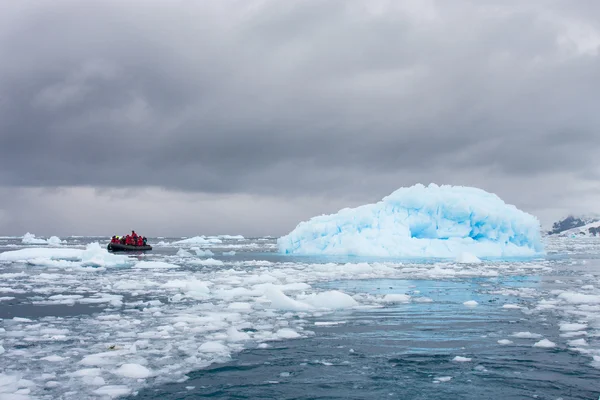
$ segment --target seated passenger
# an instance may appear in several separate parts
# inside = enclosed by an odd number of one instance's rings
[[[139,235],[137,238],[137,246],[143,246],[143,241],[141,237]]]
[[[147,238],[145,237],[143,237],[143,245],[146,246],[147,244]]]

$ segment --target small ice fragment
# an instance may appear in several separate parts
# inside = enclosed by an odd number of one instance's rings
[[[501,339],[496,342],[502,345],[508,345],[514,343],[510,340],[506,339]]]
[[[477,302],[473,300],[470,300],[465,302],[462,304],[468,307],[474,307],[478,306],[478,302]]]
[[[107,396],[112,397],[116,397],[128,395],[132,391],[127,386],[123,385],[106,385],[108,386],[103,386],[99,388],[94,391],[95,394]]]
[[[130,378],[134,378],[141,379],[151,376],[151,371],[145,367],[139,364],[132,363],[128,363],[122,365],[117,369],[113,372],[118,375]]]
[[[282,328],[284,329],[280,329],[275,333],[279,338],[284,339],[291,339],[300,337],[300,334],[293,330],[288,328]]]
[[[528,332],[517,332],[512,334],[513,337],[524,338],[540,338],[543,336],[540,334]]]
[[[575,323],[564,323],[560,324],[560,331],[572,332],[573,331],[579,331],[583,330],[587,328],[587,324]]]
[[[569,346],[575,347],[580,346],[588,346],[588,344],[585,339],[581,338],[579,339],[577,339],[568,341]]]
[[[199,347],[198,351],[206,353],[228,353],[229,351],[230,350],[226,346],[219,342],[213,341],[209,341],[204,343]]]
[[[533,347],[550,348],[552,348],[556,346],[557,345],[553,342],[547,339],[542,339],[534,344]]]
[[[465,264],[474,264],[481,263],[481,261],[479,258],[472,254],[467,252],[463,252],[459,254],[459,255],[456,259],[457,264],[458,263]]]
[[[383,302],[390,303],[409,303],[411,299],[411,296],[404,294],[388,294],[383,297]]]
[[[40,359],[43,360],[51,362],[59,362],[65,360],[66,358],[56,355],[49,355],[51,356],[47,356]]]
[[[473,359],[469,358],[460,356],[455,356],[453,360],[453,361],[458,362],[469,362]]]

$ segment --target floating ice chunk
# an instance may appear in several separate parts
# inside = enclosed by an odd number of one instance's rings
[[[85,368],[83,369],[77,370],[68,374],[70,376],[76,377],[93,376],[97,376],[101,375],[102,371],[102,369],[98,368]]]
[[[509,345],[513,343],[511,340],[505,339],[500,339],[502,340],[498,340],[497,343],[503,345]]]
[[[66,242],[67,241],[62,241],[59,237],[55,236],[51,236],[47,241],[47,244],[51,246],[59,246]]]
[[[301,222],[293,231],[277,240],[279,251],[285,254],[320,255],[346,255],[400,257],[444,257],[455,258],[465,252],[480,257],[531,256],[543,253],[539,221],[533,216],[505,203],[497,196],[476,188],[451,186],[425,185],[420,184],[407,188],[401,188],[377,203],[365,205],[357,208],[340,210],[337,214],[317,216],[306,222]]]
[[[242,302],[232,302],[234,303],[230,303],[227,308],[231,310],[248,311],[252,310],[252,306],[250,303]]]
[[[355,307],[359,304],[349,295],[339,291],[334,290],[311,295],[302,299],[302,301],[307,303],[317,308],[336,309],[345,309]]]
[[[512,334],[513,337],[522,338],[540,338],[543,336],[540,334],[528,332],[517,332]]]
[[[285,310],[300,311],[304,311],[313,309],[312,305],[302,302],[293,299],[284,294],[281,290],[273,286],[266,289],[265,295],[267,299],[271,302],[271,307],[276,309]]]
[[[572,332],[561,333],[560,336],[561,337],[567,337],[565,338],[572,337],[583,336],[587,336],[588,333],[585,331],[574,331]]]
[[[199,352],[208,353],[229,353],[229,351],[228,347],[221,343],[216,341],[211,341],[203,343],[198,350]]]
[[[95,390],[94,393],[101,396],[108,396],[112,398],[123,396],[130,395],[131,389],[124,385],[106,385],[108,386],[103,386]]]
[[[534,344],[533,347],[550,348],[556,347],[556,344],[553,342],[547,339],[542,339]]]
[[[432,382],[436,383],[447,382],[451,380],[453,378],[449,376],[443,376],[445,377],[441,377],[435,378],[436,379]]]
[[[584,294],[573,292],[563,292],[557,296],[568,303],[575,304],[600,304],[600,295],[592,295]]]
[[[127,351],[121,350],[117,350],[115,351],[111,351],[93,354],[85,356],[79,363],[83,365],[92,366],[108,366],[117,364],[119,362],[119,358],[128,353]],[[88,369],[85,371],[93,371],[93,369]]]
[[[5,350],[3,346],[1,344],[0,347],[0,354],[6,353],[5,352]]]
[[[223,266],[224,264],[222,261],[211,258],[207,258],[209,259],[194,260],[188,261],[188,263],[193,265],[212,266]]]
[[[193,250],[196,254],[197,256],[202,257],[209,257],[214,256],[214,253],[210,250],[202,250],[197,247],[193,247],[189,250]]]
[[[49,355],[51,356],[47,356],[40,359],[43,360],[51,362],[59,362],[64,360],[67,358],[56,355]]]
[[[48,241],[44,239],[38,238],[36,238],[34,234],[27,232],[22,238],[22,243],[25,244],[48,244]]]
[[[179,249],[176,255],[180,257],[192,257],[192,254],[189,252],[183,249]]]
[[[504,304],[502,307],[502,308],[507,309],[521,309],[522,307],[518,305],[514,304]]]
[[[223,252],[222,254],[225,256],[233,256],[237,253],[234,251],[230,251],[228,252]]]
[[[135,264],[134,268],[139,269],[171,269],[180,268],[180,266],[178,265],[173,264],[164,262],[156,261],[142,261]]]
[[[428,297],[416,297],[411,299],[413,300],[411,301],[418,303],[430,303],[434,300]]]
[[[202,245],[211,244],[218,244],[222,243],[222,240],[217,238],[207,238],[199,236],[189,238],[173,242],[172,244],[185,245],[193,245],[198,244]]]
[[[282,328],[284,329],[280,329],[274,334],[278,337],[282,339],[293,339],[302,336],[292,329],[288,328]]]
[[[477,302],[473,300],[468,300],[470,301],[466,301],[462,304],[468,307],[474,307],[478,306],[478,302]]]
[[[345,321],[317,321],[313,324],[316,326],[335,326],[344,324],[348,323]]]
[[[575,347],[582,346],[588,346],[588,344],[585,339],[581,338],[579,339],[577,339],[568,341],[569,346]]]
[[[561,323],[560,326],[560,331],[567,332],[577,331],[581,331],[587,328],[588,324],[574,323]]]
[[[388,303],[409,303],[411,300],[411,296],[406,294],[388,294],[383,297],[382,301]]]
[[[453,361],[458,362],[469,362],[473,359],[469,358],[460,356],[455,356],[453,360]]]
[[[482,262],[479,258],[472,254],[467,252],[463,252],[459,254],[460,255],[456,258],[456,262],[462,264],[477,264]]]
[[[218,237],[223,239],[230,240],[244,240],[245,238],[244,236],[240,235],[218,235]]]
[[[236,342],[250,340],[251,338],[246,332],[242,332],[238,331],[235,327],[230,327],[227,331],[227,340],[231,342]]]
[[[149,369],[139,364],[133,363],[127,363],[122,365],[117,369],[113,371],[114,374],[130,378],[143,379],[150,377],[152,373]]]

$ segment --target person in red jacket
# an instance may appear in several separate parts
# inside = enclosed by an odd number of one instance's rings
[[[137,246],[142,246],[143,244],[143,240],[141,236],[138,236],[137,239]]]
[[[125,244],[127,245],[131,245],[132,243],[132,239],[130,235],[127,235],[125,240]]]

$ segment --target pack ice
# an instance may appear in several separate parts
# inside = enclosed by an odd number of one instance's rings
[[[368,204],[353,209],[345,208],[335,214],[318,216],[301,223],[291,232],[277,241],[280,252],[286,254],[313,255],[337,255],[391,257],[425,257],[456,258],[466,253],[479,257],[525,257],[544,254],[544,250],[541,241],[540,224],[537,218],[506,203],[496,195],[477,188],[469,187],[431,184],[427,186],[419,184],[411,187],[399,189],[375,204]]]

